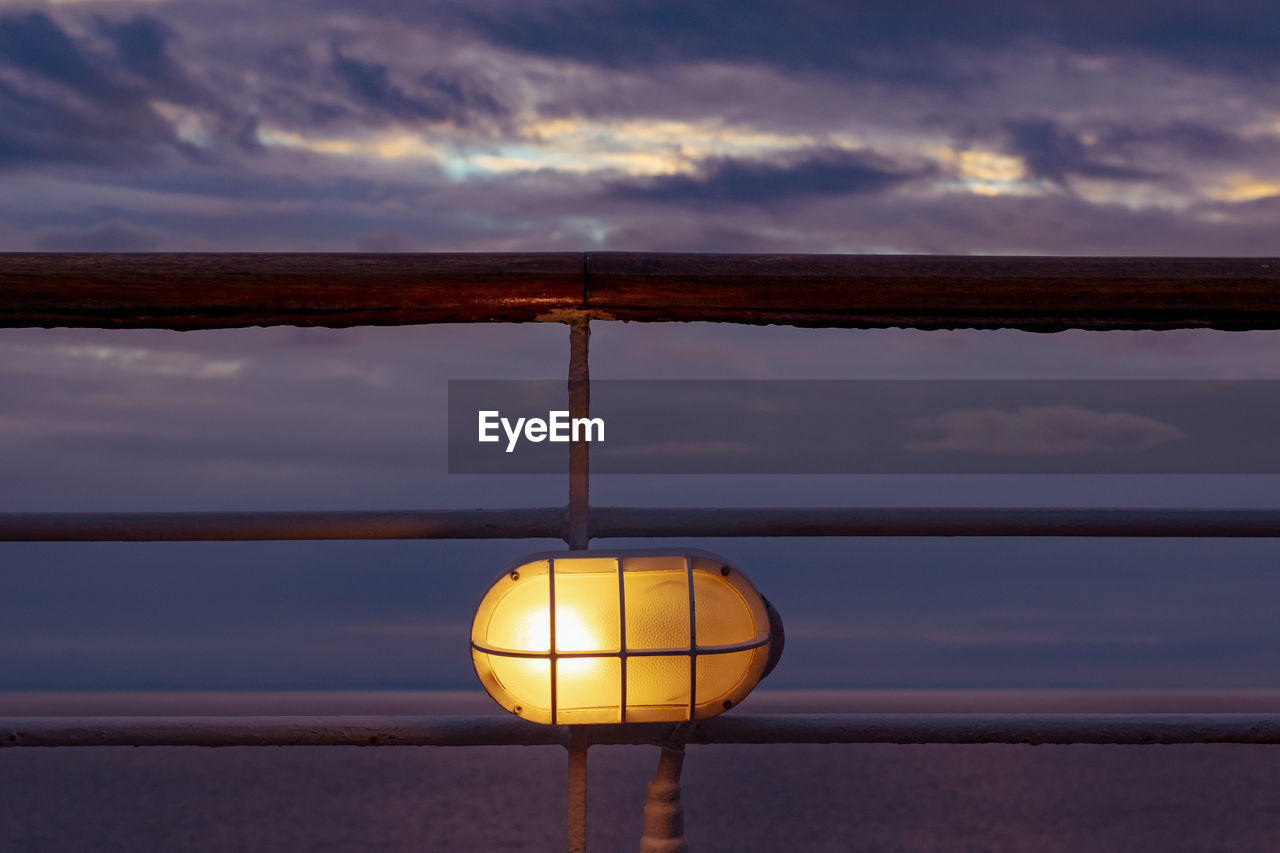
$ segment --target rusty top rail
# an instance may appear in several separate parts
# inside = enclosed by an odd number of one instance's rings
[[[1087,258],[1053,257],[663,254],[593,252],[509,254],[0,254],[0,326],[203,329],[274,325],[341,327],[438,323],[560,321],[577,317],[640,321],[705,321],[821,327],[1012,328],[1029,330],[1214,328],[1235,330],[1280,328],[1280,258]]]

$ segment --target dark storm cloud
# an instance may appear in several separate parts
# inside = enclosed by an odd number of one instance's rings
[[[460,125],[466,125],[474,114],[497,116],[505,113],[486,83],[457,72],[440,71],[419,75],[411,83],[413,90],[392,80],[392,71],[386,64],[363,61],[343,54],[339,46],[334,45],[330,68],[347,90],[363,106],[399,120],[435,122],[448,120]]]
[[[605,6],[570,3],[557,3],[553,14],[532,14],[530,7],[504,3],[467,4],[458,14],[479,32],[502,45],[535,53],[568,57],[600,65],[622,67],[673,61],[721,61],[771,64],[791,70],[822,70],[863,75],[879,64],[897,68],[904,77],[937,80],[941,76],[925,62],[913,64],[910,57],[894,57],[878,49],[910,43],[996,45],[1029,16],[977,14],[967,3],[832,4],[817,2],[779,2],[775,0],[718,0],[693,4],[670,0],[643,3],[630,0]]]
[[[660,0],[653,2],[624,2],[601,6],[560,2],[549,15],[545,6],[535,15],[529,7],[496,3],[469,4],[458,10],[459,16],[484,37],[505,47],[538,54],[564,57],[608,67],[648,66],[665,62],[723,61],[772,64],[792,70],[836,70],[846,73],[866,73],[876,61],[896,67],[897,76],[938,80],[939,72],[926,63],[915,65],[893,57],[866,55],[862,51],[892,41],[908,27],[909,18],[873,8],[851,12],[848,8],[812,2],[782,3],[759,0],[694,3]],[[970,22],[968,38],[975,38],[984,31]]]
[[[168,28],[156,19],[140,16],[116,23],[96,22],[109,47],[99,52],[87,38],[72,38],[56,21],[41,12],[0,14],[0,68],[17,74],[0,82],[0,168],[62,162],[109,167],[184,149],[169,125],[149,106],[148,99],[178,95],[191,99],[204,95],[177,69],[168,55]]]
[[[1132,49],[1149,51],[1180,64],[1224,69],[1250,76],[1274,77],[1280,63],[1277,36],[1280,31],[1280,6],[1265,0],[1232,0],[1210,4],[1187,0],[1120,5],[1094,0],[1084,7],[1087,14],[1075,17],[1074,26],[1064,26],[1070,40],[1076,43],[1099,43],[1109,49]],[[1064,18],[1079,6],[1064,4]],[[1098,31],[1090,32],[1090,25],[1098,26]]]
[[[1096,157],[1104,158],[1111,163],[1136,165],[1140,171],[1151,166],[1158,168],[1166,180],[1185,181],[1203,170],[1237,171],[1263,178],[1280,172],[1280,134],[1257,133],[1256,129],[1218,126],[1201,121],[1176,119],[1169,121],[1125,123],[1114,119],[1097,130],[1095,143],[1090,147]]]
[[[871,153],[834,150],[804,152],[790,162],[730,158],[710,160],[694,175],[668,175],[647,180],[615,184],[611,191],[614,197],[677,204],[695,204],[709,206],[761,205],[814,196],[870,194],[881,192],[907,180],[920,177],[922,173],[901,171],[888,159]]]
[[[480,2],[452,5],[453,15],[496,44],[532,53],[568,58],[609,67],[642,67],[664,62],[718,61],[768,64],[794,71],[814,70],[845,75],[891,77],[900,81],[948,83],[963,69],[950,62],[945,70],[936,66],[937,55],[955,47],[1000,49],[1020,40],[1048,41],[1076,49],[1150,53],[1181,64],[1223,68],[1250,74],[1273,73],[1280,58],[1275,34],[1280,31],[1280,7],[1263,0],[1244,0],[1208,5],[1187,0],[1122,4],[1095,2],[999,2],[907,0],[891,4],[864,2],[838,4],[771,0],[713,0],[696,4],[673,0],[628,0],[609,4]],[[413,15],[405,3],[383,2],[381,9]]]
[[[151,172],[176,163],[220,163],[234,183],[243,153],[259,151],[258,127],[263,114],[293,127],[310,128],[339,124],[366,129],[399,123],[450,123],[463,127],[479,117],[496,120],[507,112],[485,75],[440,63],[424,71],[365,59],[333,42],[326,59],[316,59],[282,33],[257,55],[231,56],[202,49],[201,35],[180,9],[166,11],[169,21],[146,13],[117,18],[68,12],[65,19],[41,12],[17,12],[0,15],[0,70],[11,72],[0,77],[0,167],[68,163],[107,168],[142,164]]]
[[[554,5],[381,3],[364,14],[323,15],[301,0],[281,12],[245,5],[81,6],[5,15],[0,80],[0,165],[81,164],[99,170],[79,202],[67,187],[26,189],[43,204],[26,206],[14,185],[5,240],[14,247],[65,245],[138,246],[119,226],[158,236],[163,248],[360,248],[708,248],[741,250],[1066,251],[1121,251],[1127,241],[1148,251],[1168,242],[1142,223],[1159,220],[1215,253],[1247,246],[1275,220],[1260,206],[1229,206],[1230,216],[1196,220],[1206,169],[1264,176],[1280,162],[1276,141],[1255,127],[1272,90],[1133,59],[1120,41],[1129,19],[1122,13],[1090,43],[1064,11],[958,6],[911,17],[912,7],[834,8],[827,4],[691,4]],[[620,176],[610,162],[577,174],[576,151],[541,133],[548,118],[579,124],[582,138],[691,163],[692,171]],[[977,200],[966,183],[940,193],[934,185],[954,177],[954,152],[971,148],[1012,154],[1040,188],[996,187],[1017,199]],[[1080,181],[1184,193],[1180,208],[1127,213],[1062,199]],[[666,121],[724,127],[687,143],[677,135],[644,152],[617,125]],[[944,88],[903,85],[902,65],[926,69],[948,80]],[[506,148],[527,172],[467,163],[471,155],[506,156]],[[398,159],[378,152],[406,134],[423,153]],[[739,147],[739,136],[758,132],[783,137],[759,150]],[[1077,214],[1134,228],[1101,236]],[[671,221],[676,206],[693,207],[700,217]],[[589,70],[548,56],[597,63]],[[786,202],[785,222],[767,209]]]
[[[0,129],[0,168],[49,164],[85,164],[99,166],[112,166],[137,161],[145,154],[172,142],[167,128],[153,116],[141,114],[135,107],[121,111],[102,110],[61,103],[20,92],[7,82],[0,79],[0,113],[5,117]],[[131,120],[124,113],[134,113]]]
[[[209,95],[191,81],[185,71],[175,63],[170,53],[170,45],[174,37],[172,29],[157,18],[145,15],[137,15],[120,21],[97,18],[95,22],[97,29],[113,46],[113,66],[126,73],[156,93],[164,93],[188,101],[209,101]]]
[[[1153,128],[1129,127],[1120,125],[1107,128],[1101,141],[1103,147],[1120,148],[1147,145],[1153,145],[1169,149],[1197,159],[1220,160],[1238,158],[1267,149],[1275,150],[1275,143],[1250,141],[1226,129],[1194,121],[1176,120]]]
[[[112,93],[112,88],[85,59],[77,45],[46,15],[33,12],[0,16],[0,56],[8,65],[89,94],[108,95]]]
[[[1159,177],[1156,173],[1129,166],[1104,162],[1096,158],[1080,138],[1051,119],[1043,118],[1011,120],[1007,125],[1012,152],[1021,157],[1031,175],[1061,184],[1073,176],[1121,181],[1139,181]]]

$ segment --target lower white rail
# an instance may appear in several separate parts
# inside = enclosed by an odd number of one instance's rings
[[[782,714],[776,715],[729,715],[701,721],[688,733],[689,744],[872,743],[915,744],[1118,744],[1141,745],[1202,743],[1280,744],[1280,714],[835,714],[827,715]],[[539,725],[507,716],[223,716],[0,717],[0,747],[111,746],[397,746],[568,745],[567,727]],[[667,744],[673,728],[667,724],[590,725],[589,744]]]
[[[1280,538],[1280,509],[1012,508],[943,507],[761,508],[671,508],[593,507],[577,516],[578,531],[571,531],[567,507],[515,509],[252,512],[0,513],[0,541],[229,541],[369,539],[548,539],[595,538],[887,536],[1177,537]]]

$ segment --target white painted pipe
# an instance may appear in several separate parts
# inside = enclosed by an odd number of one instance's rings
[[[689,744],[850,743],[883,743],[1130,744],[1139,745],[1203,743],[1280,744],[1280,714],[936,714],[724,715],[699,722],[688,734]],[[539,725],[511,716],[354,717],[348,716],[280,717],[0,717],[0,748],[42,746],[313,746],[334,745],[395,746],[568,745],[565,727]],[[671,731],[669,723],[592,726],[591,745],[632,744],[668,745]]]
[[[675,744],[663,747],[655,777],[646,788],[646,802],[643,814],[643,833],[640,844],[640,853],[684,853],[688,850],[684,835],[684,820],[679,781],[684,757],[683,745]]]
[[[1280,537],[1280,509],[971,508],[651,508],[599,507],[590,509],[589,538],[877,536],[881,537],[937,536],[1132,537]],[[0,541],[219,541],[371,539],[566,539],[568,535],[567,507],[508,509],[300,512],[57,513],[0,513]]]

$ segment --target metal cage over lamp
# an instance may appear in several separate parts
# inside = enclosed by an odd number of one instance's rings
[[[701,550],[584,551],[538,553],[517,562],[492,585],[479,605],[473,625],[471,645],[474,667],[487,692],[501,705],[524,719],[550,724],[584,724],[697,720],[715,715],[739,703],[778,660],[782,646],[781,620],[748,579],[721,557]]]

